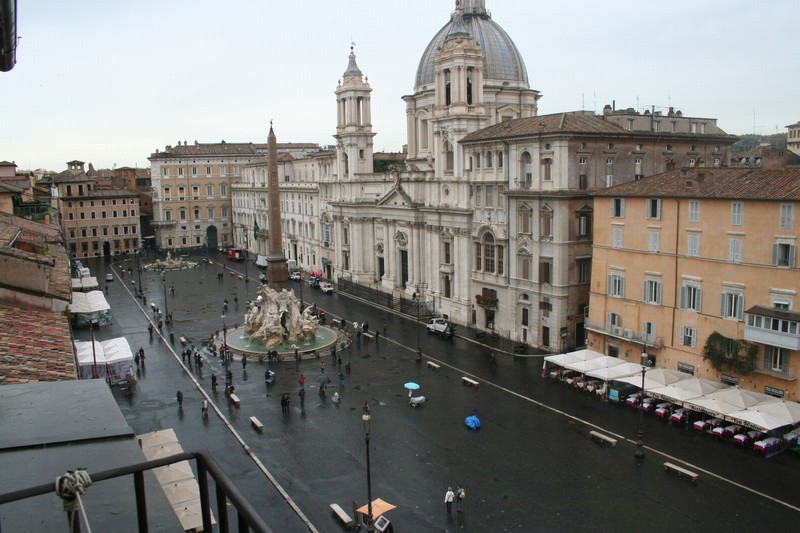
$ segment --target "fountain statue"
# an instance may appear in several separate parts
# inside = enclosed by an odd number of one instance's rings
[[[179,258],[177,259],[173,258],[171,252],[167,251],[165,260],[158,259],[154,262],[143,266],[144,270],[151,271],[180,270],[186,268],[195,268],[199,266],[199,263],[193,261],[189,261],[184,258]]]
[[[299,302],[293,292],[285,289],[279,292],[266,285],[259,287],[257,301],[251,304],[245,315],[244,336],[251,340],[260,341],[266,347],[275,346],[286,343],[300,343],[314,340],[317,334],[318,324],[317,317],[312,315],[310,306],[301,311]]]

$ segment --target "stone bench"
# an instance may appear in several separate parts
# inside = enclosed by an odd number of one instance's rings
[[[375,338],[375,337],[374,333],[370,332],[362,332],[363,337],[364,337],[371,340]]]
[[[329,505],[333,513],[344,526],[349,527],[353,526],[353,520],[338,504],[334,503]]]
[[[617,440],[605,434],[593,430],[589,432],[590,437],[602,443],[606,443],[612,446],[616,446]]]
[[[255,416],[251,416],[250,418],[250,422],[254,429],[260,433],[263,431],[263,425]]]
[[[665,471],[672,471],[677,473],[679,477],[685,476],[690,479],[695,484],[698,478],[699,478],[699,474],[669,462],[664,462],[663,464]]]
[[[438,370],[440,369],[440,365],[432,361],[427,361],[426,363],[427,367],[433,370]]]
[[[468,377],[464,376],[460,379],[462,379],[462,384],[471,386],[476,389],[479,384],[479,382]]]
[[[234,394],[230,394],[229,398],[232,403],[237,407],[241,406],[240,405],[240,401],[238,397]]]

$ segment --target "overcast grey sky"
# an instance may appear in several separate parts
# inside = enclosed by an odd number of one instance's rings
[[[10,73],[0,73],[0,160],[15,161],[20,169],[65,170],[67,161],[78,159],[103,169],[115,166],[150,166],[147,157],[157,149],[180,142],[265,142],[271,118],[279,141],[332,144],[336,117],[334,90],[347,65],[350,43],[354,41],[358,65],[371,84],[375,150],[398,151],[406,141],[404,96],[412,93],[417,66],[425,47],[453,12],[455,0],[308,0],[300,3],[259,0],[98,0],[62,1],[27,0],[18,2],[18,63]],[[797,0],[725,1],[560,0],[552,3],[523,0],[486,0],[486,8],[515,42],[525,61],[531,86],[542,92],[540,114],[586,109],[598,111],[615,99],[617,108],[675,107],[688,116],[717,118],[720,127],[730,134],[786,132],[785,126],[800,120],[800,69],[797,64],[799,6]]]

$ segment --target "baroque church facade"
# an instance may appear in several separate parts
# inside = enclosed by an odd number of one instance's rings
[[[683,166],[728,165],[728,148],[736,139],[717,128],[715,119],[682,116],[681,111],[604,109],[602,116],[583,111],[538,116],[539,92],[530,88],[525,64],[513,41],[491,17],[483,0],[460,0],[443,28],[434,36],[420,60],[412,95],[405,95],[408,145],[405,164],[386,173],[374,173],[370,86],[351,49],[348,65],[335,91],[337,111],[335,146],[278,155],[285,256],[305,270],[379,290],[393,297],[411,299],[458,324],[555,352],[585,344],[584,318],[589,299],[591,269],[593,190]],[[268,248],[267,161],[261,156],[242,163],[240,179],[231,182],[232,240],[253,254],[266,254]]]

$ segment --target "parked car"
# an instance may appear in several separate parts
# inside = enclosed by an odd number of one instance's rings
[[[325,294],[329,294],[333,292],[334,288],[332,284],[328,282],[321,282],[320,285],[320,290]]]
[[[310,276],[308,282],[311,287],[319,288],[320,284],[320,283],[319,279],[315,276]]]
[[[114,279],[113,274],[111,273],[107,273],[106,276],[106,281],[113,281]]]
[[[293,281],[300,281],[301,278],[300,273],[299,271],[294,271],[289,274],[289,279]]]
[[[455,326],[449,323],[446,319],[442,318],[433,318],[426,326],[428,333],[437,333],[441,336],[451,338],[455,335]]]

